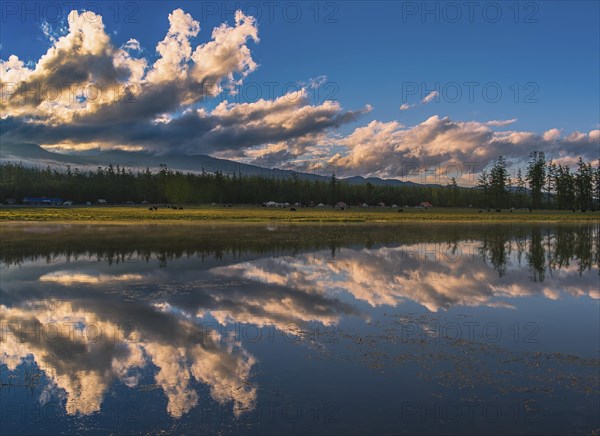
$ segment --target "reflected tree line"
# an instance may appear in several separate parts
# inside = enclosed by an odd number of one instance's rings
[[[184,258],[198,259],[202,262],[249,262],[263,258],[274,258],[282,256],[296,256],[312,252],[329,262],[334,261],[340,248],[371,249],[436,243],[446,247],[449,262],[460,250],[460,244],[474,241],[478,246],[475,255],[494,267],[500,277],[505,276],[510,263],[529,266],[533,282],[543,282],[546,274],[575,265],[580,274],[595,268],[600,272],[600,223],[581,225],[514,225],[476,226],[444,225],[380,226],[367,229],[359,226],[334,226],[312,227],[294,226],[276,228],[256,227],[250,232],[245,228],[223,227],[201,231],[194,228],[155,228],[151,229],[122,227],[106,228],[86,237],[79,226],[70,226],[54,231],[31,232],[31,228],[25,227],[4,231],[0,247],[0,260],[4,266],[16,266],[28,261],[67,262],[88,259],[111,264],[158,261],[161,267],[167,266],[169,262]]]
[[[520,265],[526,264],[529,268],[532,282],[543,282],[546,274],[575,265],[580,275],[594,267],[600,271],[600,224],[580,226],[556,226],[552,228],[535,226],[528,228],[507,229],[499,225],[495,231],[484,234],[478,252],[484,261],[491,264],[501,277],[507,273],[507,266],[510,261],[515,261]]]

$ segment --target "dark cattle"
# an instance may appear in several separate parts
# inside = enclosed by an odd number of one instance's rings
[[[571,211],[574,213],[576,213],[576,210],[574,209]]]
[[[404,210],[402,209],[400,209],[396,212],[401,213],[399,212],[404,212]]]
[[[183,207],[179,207],[179,210],[183,210]]]
[[[151,211],[152,211],[155,209],[151,207],[149,208],[147,209]]]
[[[292,207],[291,209],[290,207],[290,211],[294,211],[295,213],[296,209],[297,208]]]
[[[501,212],[501,209],[496,209],[496,212]]]
[[[481,213],[484,211],[481,209],[480,208],[478,212]]]

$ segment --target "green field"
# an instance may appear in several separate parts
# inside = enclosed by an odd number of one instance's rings
[[[212,222],[279,222],[312,223],[413,222],[431,221],[440,222],[537,222],[560,221],[569,222],[600,221],[600,212],[545,211],[505,210],[501,212],[473,209],[447,209],[435,208],[427,210],[406,209],[402,212],[389,208],[354,208],[343,210],[331,208],[300,208],[296,210],[237,206],[221,208],[217,207],[186,207],[182,210],[174,210],[160,207],[157,211],[151,211],[146,207],[95,206],[97,207],[0,207],[0,222],[53,222],[118,223],[187,222],[191,223]]]

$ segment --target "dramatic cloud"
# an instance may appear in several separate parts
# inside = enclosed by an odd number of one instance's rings
[[[1,82],[3,94],[1,127],[3,140],[12,143],[33,142],[48,146],[78,150],[96,147],[102,148],[143,149],[158,153],[179,151],[201,153],[228,152],[238,156],[244,156],[244,149],[285,141],[302,141],[353,120],[364,111],[345,112],[338,102],[328,101],[310,106],[306,89],[284,95],[274,100],[261,100],[242,104],[223,101],[210,112],[202,107],[207,100],[218,95],[234,94],[244,78],[258,67],[246,43],[259,41],[255,19],[237,11],[234,26],[223,24],[213,30],[211,40],[194,47],[191,41],[199,35],[201,24],[179,8],[168,16],[170,26],[166,36],[156,46],[157,60],[151,64],[143,57],[136,57],[131,53],[142,51],[139,42],[131,37],[120,49],[114,46],[106,32],[101,17],[91,12],[79,13],[73,10],[69,15],[69,29],[65,35],[52,40],[52,46],[31,70],[15,55],[0,63]],[[295,155],[305,151],[297,149]]]
[[[579,155],[590,161],[597,159],[600,145],[600,131],[564,133],[554,127],[541,133],[505,129],[517,120],[461,121],[435,115],[417,125],[407,127],[396,121],[372,121],[343,136],[338,129],[372,110],[369,104],[358,110],[345,110],[338,101],[310,102],[311,91],[325,82],[325,75],[310,80],[297,90],[275,98],[242,103],[231,101],[246,77],[258,68],[248,44],[260,42],[255,18],[236,11],[233,24],[224,23],[213,29],[210,40],[196,45],[193,40],[202,36],[200,23],[180,8],[168,15],[169,30],[156,46],[156,58],[150,60],[140,55],[147,52],[134,37],[119,47],[112,43],[101,17],[91,12],[72,11],[68,18],[68,27],[55,33],[46,23],[43,28],[52,45],[34,66],[13,55],[0,62],[0,85],[2,89],[0,137],[4,144],[36,143],[48,148],[77,151],[116,148],[129,151],[142,151],[157,155],[170,153],[209,154],[264,166],[318,172],[322,170],[345,176],[355,175],[409,178],[418,182],[441,182],[434,179],[414,179],[415,169],[435,174],[451,172],[462,184],[474,183],[476,174],[501,154],[512,163],[521,164],[532,150],[542,150],[552,159],[572,165]],[[439,94],[433,90],[418,103],[401,105],[403,110],[437,101]]]
[[[505,126],[515,121],[468,122],[454,121],[446,117],[433,116],[414,127],[406,127],[394,121],[388,123],[373,121],[366,126],[360,127],[339,142],[348,151],[338,153],[329,160],[329,164],[338,169],[338,174],[361,174],[388,177],[409,177],[411,170],[460,165],[466,177],[471,171],[479,172],[500,155],[515,160],[525,160],[531,151],[542,150],[550,157],[557,161],[574,156],[582,156],[589,160],[597,159],[600,135],[600,131],[594,130],[587,133],[576,132],[563,138],[557,130],[547,132],[541,136],[531,132],[507,131],[493,131],[491,126]]]

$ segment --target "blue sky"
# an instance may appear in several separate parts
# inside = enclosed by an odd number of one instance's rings
[[[76,2],[80,9],[87,9],[102,15],[105,30],[116,48],[135,38],[143,49],[136,55],[146,58],[149,66],[159,57],[155,48],[169,30],[169,14],[179,8],[199,22],[200,30],[190,41],[192,48],[211,39],[211,30],[225,21],[233,27],[236,7],[257,18],[259,43],[249,40],[246,44],[257,67],[245,77],[236,97],[228,96],[228,101],[254,103],[258,98],[281,97],[285,86],[308,86],[308,104],[318,105],[331,98],[338,100],[342,110],[363,112],[328,130],[329,137],[344,137],[372,122],[416,126],[433,116],[458,122],[512,120],[509,131],[530,132],[540,135],[555,128],[565,137],[574,132],[588,133],[600,128],[600,1],[570,2],[553,1],[535,2],[475,2],[471,10],[466,2],[278,2],[277,7],[271,2],[152,2]],[[61,19],[57,19],[58,3],[30,2],[25,12],[20,3],[3,2],[0,58],[5,60],[15,54],[31,68],[53,43],[44,33],[59,36],[66,33],[68,8],[60,8]],[[212,110],[222,99],[206,99],[194,106]],[[311,79],[321,80],[318,93],[308,85]],[[329,149],[333,153],[349,146],[334,143]],[[438,91],[427,104],[419,102],[432,91]],[[587,145],[596,146],[593,135]],[[410,107],[400,111],[402,103]]]

